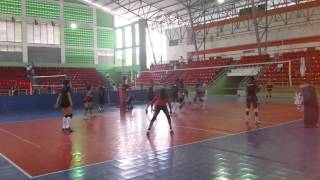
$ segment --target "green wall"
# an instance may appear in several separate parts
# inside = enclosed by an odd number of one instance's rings
[[[65,52],[66,63],[75,64],[90,64],[94,63],[95,52],[94,49],[94,42],[97,41],[97,48],[102,50],[107,49],[114,49],[116,40],[115,37],[113,22],[113,16],[98,9],[94,12],[94,8],[86,5],[78,0],[64,0],[63,6],[63,12],[64,16],[61,18],[60,10],[60,1],[34,0],[26,0],[26,16],[31,17],[40,22],[46,22],[50,23],[53,21],[57,23],[60,19],[63,18],[65,22],[64,33],[64,42],[66,47]],[[3,13],[5,15],[22,16],[22,4],[21,0],[0,0],[0,17]],[[69,27],[70,23],[75,23],[79,26],[76,30]],[[96,28],[94,26],[94,17],[96,16]],[[94,39],[94,34],[97,33],[97,40]],[[40,48],[43,45],[39,44]],[[92,13],[96,12],[96,15]],[[97,32],[93,32],[97,29]]]

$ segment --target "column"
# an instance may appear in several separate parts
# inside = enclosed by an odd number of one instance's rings
[[[146,69],[147,68],[146,45],[146,28],[147,22],[144,20],[139,20],[139,37],[140,45],[139,52],[140,60],[139,58],[140,70],[142,71]]]
[[[21,28],[23,29],[21,29],[22,35],[22,57],[23,55],[22,59],[23,63],[28,63],[28,51],[27,34],[27,23],[26,19],[27,21],[26,14],[26,1],[28,0],[23,0],[21,1],[22,9],[22,24]]]
[[[65,28],[64,20],[64,11],[63,0],[60,0],[60,22],[59,20],[60,28],[60,39],[61,55],[61,64],[65,64],[66,62],[65,54],[65,50],[64,33],[64,26]]]

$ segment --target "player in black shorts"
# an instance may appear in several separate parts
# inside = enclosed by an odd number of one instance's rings
[[[252,107],[253,107],[255,116],[255,122],[257,125],[261,123],[259,119],[258,112],[258,102],[257,93],[259,88],[258,87],[255,81],[254,77],[251,77],[247,85],[247,90],[246,88],[247,93],[246,102],[246,114],[245,119],[246,123],[249,123],[249,112],[251,108]]]
[[[152,103],[151,103],[155,96],[154,87],[153,83],[151,81],[150,87],[148,89],[147,95],[147,99],[148,103],[147,101],[147,106],[145,110],[146,113],[148,113],[148,109],[150,105],[151,107],[151,111],[153,110],[153,106]]]
[[[64,80],[63,82],[63,86],[58,96],[55,106],[57,108],[60,104],[60,106],[63,110],[64,115],[63,120],[62,130],[65,132],[72,133],[73,131],[70,127],[71,120],[73,116],[73,108],[72,110],[73,105],[71,89],[71,84],[69,80]]]
[[[172,105],[172,110],[173,108],[172,112],[175,113],[175,109],[177,108],[178,98],[178,92],[179,90],[176,84],[175,83],[172,87],[171,85],[170,93],[171,91],[170,95],[171,93],[171,99],[170,97]]]
[[[270,80],[269,80],[266,86],[267,93],[266,97],[268,102],[270,102],[272,97],[272,94],[273,86]]]

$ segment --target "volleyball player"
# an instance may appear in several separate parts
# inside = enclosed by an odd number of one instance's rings
[[[203,101],[204,92],[203,89],[203,84],[199,79],[195,86],[196,92],[194,99],[194,103],[197,103],[199,101],[202,105]]]
[[[172,107],[172,113],[175,113],[175,110],[177,106],[178,100],[178,90],[179,92],[177,85],[175,84],[171,86],[170,92]]]
[[[249,113],[252,106],[254,110],[255,119],[255,122],[257,125],[261,123],[260,119],[259,121],[258,110],[258,102],[257,93],[259,89],[255,81],[254,77],[250,77],[249,82],[248,81],[246,92],[247,90],[246,105],[246,114],[245,119],[246,123],[249,123]]]
[[[267,93],[266,97],[268,102],[270,102],[272,97],[272,94],[273,86],[270,80],[269,80],[266,86]]]
[[[63,82],[63,86],[60,92],[56,101],[55,107],[57,108],[60,104],[60,106],[63,110],[64,116],[63,118],[62,129],[64,132],[72,133],[73,131],[70,126],[71,120],[73,116],[73,108],[72,110],[73,105],[71,88],[71,84],[69,80],[64,80]]]
[[[170,116],[167,106],[168,104],[170,109],[170,114],[172,110],[171,105],[171,104],[167,95],[165,89],[161,89],[159,95],[155,97],[151,103],[155,105],[155,110],[153,116],[153,117],[150,122],[149,126],[147,130],[147,135],[149,135],[151,129],[157,117],[161,110],[162,111],[163,111],[167,118],[170,129],[170,133],[173,133],[171,122],[171,120]]]
[[[148,113],[148,109],[150,105],[151,107],[151,111],[153,111],[153,107],[151,103],[154,98],[155,95],[154,90],[154,86],[152,81],[148,89],[147,95],[147,99],[148,103],[147,101],[147,106],[145,110],[146,113]]]
[[[98,111],[101,112],[104,110],[104,106],[106,101],[106,90],[104,86],[102,85],[101,85],[98,90],[99,103],[99,107]]]
[[[83,101],[84,105],[85,112],[84,113],[85,119],[89,111],[90,117],[90,118],[92,117],[92,113],[93,101],[92,88],[91,86],[87,86],[84,99]]]

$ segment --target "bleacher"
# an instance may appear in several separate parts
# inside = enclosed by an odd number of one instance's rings
[[[0,70],[0,94],[9,94],[9,91],[14,84],[17,83],[18,87],[23,91],[23,89],[29,89],[30,85],[28,78],[26,76],[26,69],[23,67],[1,67]]]
[[[194,85],[198,79],[202,80],[203,82],[208,83],[218,72],[218,70],[212,69],[196,69],[198,68],[202,68],[216,66],[222,66],[230,64],[232,62],[232,58],[227,58],[225,59],[206,60],[202,61],[193,61],[187,64],[184,64],[179,67],[178,66],[178,70],[173,70],[173,66],[169,64],[161,65],[153,65],[149,71],[145,71],[141,73],[140,77],[138,78],[137,83],[138,84],[148,85],[152,79],[156,85],[161,84],[173,84],[177,78],[183,79],[186,85]]]
[[[306,79],[316,85],[320,85],[320,51],[313,50],[311,51],[301,51],[284,53],[277,59],[280,61],[292,61],[291,66],[291,77],[293,85],[298,85],[304,82]],[[258,78],[258,82],[263,84],[270,80],[272,83],[282,85],[289,85],[289,66],[287,62],[281,65],[275,64],[270,65],[264,73]],[[306,70],[305,77],[301,77],[300,72],[300,60],[303,56],[305,60]]]
[[[35,70],[35,76],[43,76],[62,75],[66,75],[68,80],[69,78],[72,82],[72,86],[74,90],[83,90],[86,85],[98,86],[105,82],[104,78],[99,75],[95,68],[72,68],[50,67],[37,67],[33,70]],[[0,94],[9,94],[9,91],[14,84],[16,82],[20,90],[20,94],[25,94],[27,89],[28,91],[30,87],[30,82],[27,78],[26,73],[26,69],[23,67],[0,67]],[[42,85],[46,86],[49,85],[61,85],[64,77],[57,77],[53,78],[42,78],[36,79],[36,84],[41,86]]]

